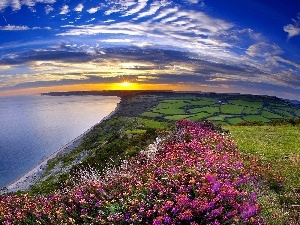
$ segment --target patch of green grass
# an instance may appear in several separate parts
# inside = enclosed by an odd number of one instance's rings
[[[261,116],[265,117],[269,119],[279,119],[283,118],[283,117],[277,114],[271,112],[267,110],[263,110],[261,113]]]
[[[275,108],[277,109],[272,109],[272,111],[282,116],[283,117],[288,118],[292,118],[295,116],[289,112],[285,109],[281,109]]]
[[[126,130],[125,133],[128,134],[142,134],[146,133],[147,130],[143,129],[135,129],[131,130]]]
[[[171,100],[164,100],[159,103],[163,104],[167,104],[165,105],[171,104],[175,107],[179,107],[178,108],[185,106],[188,102],[189,104],[189,100],[169,99]]]
[[[245,115],[247,116],[243,116],[242,119],[246,121],[253,122],[269,122],[270,120],[266,118],[261,116],[262,115]]]
[[[229,115],[219,114],[219,115],[207,118],[207,120],[216,121],[225,121],[226,118],[231,117],[236,115]]]
[[[153,129],[168,129],[169,125],[169,124],[165,122],[161,122],[150,119],[138,118],[139,123],[143,124],[145,127]]]
[[[211,114],[215,113],[219,113],[219,111],[220,111],[218,106],[206,106],[208,107],[203,107],[191,109],[188,111],[193,114],[196,113],[201,113],[203,112]]]
[[[192,116],[187,119],[194,121],[199,121],[203,120],[212,114],[204,112],[203,112],[201,112],[194,115],[190,115]]]
[[[235,117],[231,118],[227,118],[227,120],[229,123],[230,124],[236,124],[240,123],[245,122],[242,118],[238,117]]]
[[[184,114],[186,115],[179,115],[181,114],[177,115],[167,116],[164,117],[165,119],[175,121],[185,119],[190,117],[192,115],[188,115]]]
[[[160,110],[155,109],[152,111],[156,112],[160,112],[162,114],[172,115],[179,114],[185,114],[185,113],[184,109],[173,108],[169,107],[171,108],[160,109]]]
[[[258,109],[263,107],[263,102],[259,101],[247,101],[239,99],[235,99],[231,100],[227,100],[229,101],[227,102],[235,105],[238,105],[246,107],[256,108]]]
[[[243,111],[243,114],[253,114],[251,115],[255,114],[259,114],[259,113],[261,109],[260,108],[246,107],[245,107]]]
[[[295,115],[298,117],[300,117],[300,109],[296,110],[294,110]]]
[[[228,114],[241,114],[245,107],[243,106],[238,105],[224,104],[226,105],[221,105],[220,108],[221,113]]]
[[[259,156],[263,159],[269,162],[283,173],[283,176],[287,185],[292,188],[300,188],[300,137],[299,132],[300,126],[294,126],[286,125],[284,126],[225,126],[224,128],[230,131],[233,138],[236,142],[238,146],[241,151],[253,154]]]
[[[209,98],[201,98],[197,99],[191,100],[190,104],[194,106],[207,106],[214,105],[217,101],[218,103],[218,100]]]
[[[154,113],[167,114],[171,115],[176,114],[185,114],[185,112],[183,108],[181,108],[187,104],[182,101],[179,101],[173,100],[172,99],[173,103],[163,101],[159,103],[159,105],[153,109],[152,110]],[[169,101],[171,101],[170,99]]]
[[[141,116],[149,117],[153,118],[157,117],[161,117],[163,115],[157,112],[145,111],[147,112],[142,113]]]

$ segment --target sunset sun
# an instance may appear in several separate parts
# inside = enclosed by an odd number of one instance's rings
[[[138,84],[127,81],[122,81],[124,82],[116,83],[114,85],[114,89],[121,90],[134,90],[138,89]]]
[[[125,82],[120,83],[120,86],[127,89],[128,88],[129,90],[131,86],[132,88],[133,84],[127,81],[123,81]]]

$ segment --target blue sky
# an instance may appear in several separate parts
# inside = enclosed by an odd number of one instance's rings
[[[15,93],[23,94],[35,91],[48,90],[93,89],[109,88],[111,84],[127,81],[146,88],[244,93],[271,95],[291,99],[300,99],[300,1],[292,0],[281,1],[261,0],[226,0],[108,0],[100,1],[82,0],[0,0],[0,94]]]

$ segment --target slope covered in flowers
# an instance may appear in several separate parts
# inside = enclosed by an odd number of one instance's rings
[[[163,135],[150,147],[134,158],[126,160],[118,167],[113,167],[106,170],[105,174],[100,175],[95,171],[81,171],[78,177],[74,178],[69,187],[47,196],[20,194],[8,194],[0,197],[0,223],[5,224],[212,224],[262,224],[266,223],[260,212],[262,207],[259,202],[258,197],[269,183],[280,185],[280,178],[269,172],[268,166],[260,164],[256,158],[240,153],[229,135],[218,130],[210,123],[197,123],[189,121],[179,121],[172,133]]]

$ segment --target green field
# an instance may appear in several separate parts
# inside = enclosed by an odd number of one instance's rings
[[[229,130],[233,138],[236,142],[238,146],[241,151],[253,154],[258,156],[264,160],[271,163],[274,167],[282,171],[284,177],[289,187],[294,188],[300,187],[300,135],[299,137],[300,126],[283,125],[281,126],[225,126],[224,128]]]
[[[139,115],[140,116],[146,119],[152,119],[169,122],[175,121],[181,119],[190,119],[194,121],[198,121],[211,120],[220,124],[234,124],[250,122],[260,122],[264,123],[276,119],[286,119],[299,117],[300,113],[300,106],[296,106],[276,97],[244,95],[235,95],[225,94],[221,95],[197,94],[189,94],[185,96],[173,96],[169,99],[162,99],[158,104]]]

